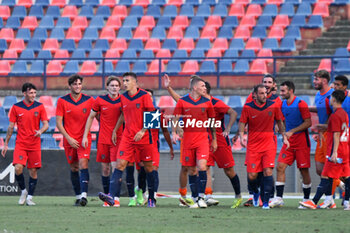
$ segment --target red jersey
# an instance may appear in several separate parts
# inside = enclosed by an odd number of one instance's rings
[[[202,96],[195,101],[189,94],[181,98],[177,103],[174,112],[174,116],[181,116],[184,123],[183,148],[186,149],[190,149],[200,147],[203,141],[208,141],[208,137],[207,128],[203,127],[196,127],[200,125],[194,124],[188,124],[191,122],[204,122],[211,118],[215,118],[215,111],[213,106],[210,100]]]
[[[145,111],[152,111],[155,109],[152,102],[150,95],[144,90],[138,88],[138,91],[131,97],[127,91],[120,97],[122,107],[122,111],[124,115],[125,127],[123,134],[123,138],[131,143],[138,144],[153,144],[152,136],[150,130],[147,130],[141,140],[137,142],[134,141],[134,137],[143,127],[143,115]]]
[[[23,100],[13,105],[10,111],[10,117],[9,121],[17,124],[17,128],[16,147],[26,150],[41,150],[41,141],[40,137],[33,136],[37,133],[35,131],[40,129],[40,121],[48,121],[47,115],[43,104],[35,101],[28,106]]]
[[[92,110],[98,113],[100,117],[99,124],[100,122],[98,143],[106,144],[111,146],[113,144],[111,139],[113,130],[118,120],[121,113],[121,109],[120,94],[117,98],[113,99],[108,95],[98,96],[93,105]],[[123,131],[122,125],[117,132],[117,141],[121,140],[121,138]]]
[[[221,126],[220,128],[216,128],[216,132],[217,134],[221,134],[225,129],[224,120],[225,115],[228,111],[231,108],[227,105],[221,100],[217,98],[213,97],[211,97],[211,102],[214,108],[215,112],[215,120],[217,121],[221,121]]]
[[[256,152],[261,152],[269,150],[275,149],[274,132],[274,120],[281,120],[283,116],[280,109],[277,104],[269,100],[267,100],[264,104],[260,106],[253,100],[243,106],[240,122],[248,125],[248,138],[247,149]]]
[[[329,118],[328,122],[327,137],[327,154],[328,156],[332,156],[333,150],[333,141],[334,143],[333,134],[335,132],[340,132],[340,138],[339,145],[337,153],[338,153],[337,157],[343,159],[343,163],[348,163],[349,159],[349,151],[348,147],[349,133],[349,129],[348,127],[349,123],[349,119],[344,109],[340,108],[339,108],[335,110],[335,111]]]
[[[94,100],[91,96],[84,95],[86,94],[81,94],[79,98],[75,101],[71,96],[71,94],[68,94],[62,97],[57,100],[57,104],[56,115],[63,117],[63,125],[68,135],[79,142],[81,142],[84,133],[85,127],[86,122],[92,108]],[[69,145],[66,139],[64,137],[64,147]],[[88,138],[91,141],[91,135],[89,131]]]

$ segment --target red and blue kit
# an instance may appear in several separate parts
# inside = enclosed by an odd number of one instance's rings
[[[283,145],[278,158],[278,162],[284,163],[289,165],[292,165],[295,160],[297,161],[297,168],[310,168],[310,141],[309,136],[307,128],[306,130],[299,132],[294,133],[288,140],[291,146],[287,149],[285,144]],[[282,112],[285,119],[286,128],[286,132],[301,125],[306,119],[310,119],[311,117],[307,103],[296,96],[289,105],[285,99],[282,104]]]
[[[47,115],[44,106],[40,103],[35,101],[28,106],[23,100],[13,105],[10,111],[9,121],[17,124],[17,131],[16,144],[13,156],[13,164],[23,164],[25,167],[27,163],[28,168],[41,168],[41,141],[40,137],[34,136],[40,128],[40,121],[48,121]]]
[[[91,141],[91,135],[89,131],[88,137],[89,145],[87,148],[83,148],[81,144],[84,132],[87,119],[88,118],[94,102],[94,99],[90,96],[83,94],[76,100],[72,98],[71,93],[57,99],[57,104],[56,115],[63,117],[63,124],[64,128],[70,137],[74,139],[79,142],[79,148],[77,149],[71,147],[65,137],[63,143],[68,163],[72,163],[77,161],[82,158],[90,159]]]
[[[274,124],[275,120],[282,120],[283,118],[281,111],[279,106],[272,101],[268,100],[263,105],[258,105],[253,99],[253,101],[245,104],[243,108],[240,120],[241,123],[248,124],[248,137],[246,158],[247,172],[261,172],[265,168],[270,167],[274,167],[275,158],[276,152],[276,143],[274,135]]]
[[[202,125],[211,118],[211,119],[215,119],[215,111],[211,102],[209,99],[202,96],[195,100],[188,94],[181,98],[177,103],[174,111],[174,115],[182,117],[184,124],[184,132],[182,142],[182,160],[181,162],[183,166],[196,166],[196,161],[202,159],[208,160],[209,154],[209,141],[207,129]]]
[[[98,113],[100,121],[99,135],[97,147],[97,154],[96,161],[101,162],[108,163],[116,161],[116,158],[118,150],[118,146],[121,140],[122,135],[123,131],[123,127],[122,126],[118,129],[117,134],[117,145],[113,144],[111,139],[113,130],[121,114],[121,105],[120,96],[114,99],[113,99],[108,95],[101,95],[103,96],[98,96],[94,103],[92,110]]]
[[[328,122],[327,137],[327,154],[330,158],[334,151],[334,132],[340,132],[339,144],[337,152],[337,158],[342,158],[342,163],[334,163],[326,160],[324,168],[321,175],[328,177],[336,179],[341,177],[345,177],[350,176],[349,157],[348,141],[349,139],[349,129],[348,127],[349,123],[349,119],[346,113],[343,108],[338,108],[329,118]]]

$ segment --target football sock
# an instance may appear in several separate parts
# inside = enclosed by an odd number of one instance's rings
[[[332,193],[333,189],[332,191],[333,180],[332,178],[328,178],[328,185],[324,192],[325,192],[326,197],[327,196],[331,196],[333,192]]]
[[[81,194],[80,185],[80,176],[78,171],[75,172],[71,171],[70,175],[73,188],[76,196]]]
[[[205,190],[207,181],[207,176],[206,171],[200,171],[198,172],[199,178],[199,190],[198,192],[200,197],[204,197]]]
[[[285,182],[282,182],[276,181],[275,186],[276,184],[276,194],[277,192],[276,196],[279,197],[281,197],[282,199],[284,190]]]
[[[334,179],[332,185],[332,194],[334,194],[336,190],[336,189],[340,184],[341,181],[338,179]]]
[[[257,181],[258,179],[257,187],[260,188],[260,197],[262,201],[264,198],[264,189],[263,176],[263,172],[259,172],[258,174]]]
[[[33,195],[36,187],[37,181],[38,180],[31,177],[29,177],[29,182],[28,195]]]
[[[206,187],[205,190],[205,194],[207,198],[213,197],[212,196],[213,191],[211,187]]]
[[[313,204],[317,204],[320,199],[325,192],[325,190],[326,190],[329,183],[328,179],[322,178],[321,177],[321,181],[318,187],[317,188],[316,194],[315,195],[312,201],[315,203]]]
[[[238,176],[237,174],[232,178],[230,179],[232,186],[235,192],[236,198],[239,197],[240,197],[241,192],[240,187],[240,181]]]
[[[139,190],[140,188],[143,192],[144,194],[146,191],[146,173],[144,167],[141,167],[138,174],[138,184]]]
[[[248,179],[248,183],[251,188],[252,193],[257,193],[259,192],[258,187],[258,181],[259,183],[258,179],[256,179],[252,180]]]
[[[148,198],[154,200],[154,176],[153,172],[148,172],[150,173],[146,173],[146,176],[148,188],[148,196],[149,194]]]
[[[250,184],[248,176],[247,177],[247,187],[249,195],[250,196],[254,195],[252,194],[254,193]]]
[[[304,199],[306,199],[306,200],[310,198],[311,188],[312,184],[311,183],[309,184],[302,184],[303,191],[304,195]]]
[[[133,197],[135,196],[134,187],[135,183],[134,176],[134,166],[127,166],[126,169],[126,181],[128,192],[129,197]]]
[[[23,173],[19,175],[15,175],[15,178],[17,182],[19,187],[20,187],[21,190],[24,190],[25,188],[25,182]]]
[[[159,182],[159,174],[157,170],[153,170],[154,182],[154,192],[158,192]]]
[[[122,181],[122,177],[123,171],[116,169],[115,169],[110,180],[110,187],[109,192],[112,197],[120,197],[120,193]]]
[[[102,184],[104,192],[105,193],[107,194],[109,192],[109,188],[110,178],[109,176],[101,176],[102,180]]]
[[[197,179],[197,175],[192,175],[194,176],[189,175],[189,183],[192,195],[193,198],[197,198],[198,196]]]
[[[89,175],[89,173],[88,169],[81,169],[80,172],[80,181],[81,191],[82,193],[85,192],[87,193],[88,191]]]
[[[181,196],[181,197],[186,198],[187,192],[187,188],[179,188],[179,192]]]
[[[349,201],[350,195],[350,177],[346,179],[345,182],[345,193],[344,200]]]
[[[275,183],[274,180],[273,176],[272,179],[273,179],[272,182],[272,189],[270,194],[270,198],[273,198],[275,194],[275,189],[273,184]]]
[[[264,185],[263,183],[264,187],[264,196],[263,203],[264,205],[268,205],[268,204],[270,197],[271,194],[273,189],[273,176],[264,176],[263,179]]]

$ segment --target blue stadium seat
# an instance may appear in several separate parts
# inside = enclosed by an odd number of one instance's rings
[[[230,60],[232,61],[235,61],[236,61],[239,56],[239,51],[235,49],[230,49],[226,50],[224,54],[224,58],[234,58]],[[232,62],[231,63],[231,71],[232,69]]]
[[[233,38],[233,32],[232,27],[228,26],[222,26],[219,31],[218,36],[218,38],[224,38],[229,39]]]
[[[42,18],[44,15],[43,7],[41,6],[36,5],[32,5],[32,7],[30,9],[28,16],[34,16],[38,19],[42,19]]]
[[[48,50],[40,50],[37,57],[39,60],[39,58],[41,59],[48,59],[48,60],[52,58],[52,55],[50,51]],[[42,61],[44,60],[40,60]]]
[[[307,16],[311,15],[312,12],[310,3],[304,2],[300,3],[300,4],[296,12],[296,15],[302,15]]]
[[[190,58],[203,59],[205,58],[205,54],[204,50],[200,49],[195,49],[191,51]]]
[[[267,37],[266,28],[265,26],[256,26],[254,29],[251,37],[259,38],[261,39],[265,39]]]
[[[199,39],[197,43],[195,48],[197,49],[201,49],[207,51],[211,48],[211,44],[209,39]]]
[[[295,41],[293,38],[283,38],[280,45],[279,49],[276,51],[283,52],[287,52],[294,51],[296,50]]]
[[[236,63],[235,67],[233,71],[233,73],[238,74],[245,74],[249,69],[249,60],[245,59],[239,59]]]
[[[272,17],[267,15],[261,15],[258,20],[256,26],[260,26],[269,27],[272,25]]]
[[[129,7],[130,6],[134,3],[133,2],[132,0],[120,0],[119,3],[120,5],[124,5]]]
[[[175,51],[172,57],[173,58],[185,58],[183,59],[175,59],[176,61],[185,62],[187,60],[188,56],[188,54],[186,50],[178,49],[176,50]]]
[[[181,73],[181,61],[179,60],[170,60],[167,66],[166,71],[169,75],[175,75],[179,73],[180,71]]]
[[[280,13],[278,14],[284,15],[288,15],[288,17],[293,17],[295,13],[294,11],[294,7],[293,3],[289,3],[285,2],[285,3],[281,5]]]
[[[133,59],[128,61],[130,62],[135,62],[133,61],[137,58],[137,54],[136,50],[132,49],[128,49],[124,51],[121,57],[125,59]]]
[[[117,38],[129,40],[132,39],[132,32],[130,27],[121,27],[119,30],[117,37]]]
[[[166,3],[166,1],[164,0],[152,0],[152,5],[160,6],[164,6]]]
[[[239,24],[238,19],[236,16],[227,16],[224,21],[223,26],[227,26],[232,28],[236,28]]]
[[[296,26],[289,26],[285,35],[285,38],[292,38],[298,40],[302,39],[301,38],[300,28]]]
[[[28,62],[19,60],[15,62],[10,73],[8,74],[11,75],[15,75],[13,76],[20,75],[26,75],[28,73],[27,70],[27,63]]]
[[[229,106],[232,108],[241,108],[242,106],[241,97],[236,95],[232,96],[230,96],[227,104]]]
[[[199,5],[199,6],[196,13],[196,16],[209,17],[211,14],[211,10],[210,5],[206,4],[203,1],[201,5]]]
[[[14,0],[3,0],[1,4],[2,5],[11,7],[11,8],[15,6],[16,5],[16,1]]]
[[[204,4],[212,6],[216,5],[216,1],[214,0],[202,0],[202,6]]]
[[[7,50],[7,43],[5,39],[0,39],[0,52],[5,52],[3,51]]]
[[[332,5],[337,6],[343,6],[349,4],[350,4],[350,1],[348,0],[334,0],[334,3],[333,1]]]
[[[94,16],[93,18],[92,16],[89,26],[89,28],[95,28],[100,30],[101,29],[104,27],[104,18],[100,16]]]
[[[33,75],[42,75],[44,71],[44,62],[41,60],[37,60],[33,62],[30,69],[30,73]],[[51,52],[49,51],[45,50],[48,52]]]
[[[298,97],[306,102],[309,107],[311,104],[310,97],[307,95],[299,95]]]
[[[80,11],[79,16],[84,16],[88,19],[90,19],[94,17],[94,10],[93,6],[89,5],[86,5],[82,7]]]
[[[278,9],[276,4],[270,4],[266,5],[262,13],[262,15],[267,16],[269,16],[276,17],[278,13]]]
[[[31,33],[29,29],[27,28],[21,28],[19,29],[18,29],[17,33],[16,38],[23,39],[24,42],[28,42],[31,38]]]
[[[294,26],[303,27],[306,25],[306,20],[304,15],[295,15],[292,19],[292,20],[290,24],[290,26]]]
[[[24,50],[23,50],[20,56],[20,58],[25,59],[34,59],[35,57],[34,51],[30,49],[26,49]],[[30,63],[33,61],[31,60],[24,60],[28,63]]]
[[[166,37],[166,32],[164,27],[160,26],[155,26],[157,27],[153,27],[155,28],[153,29],[151,38],[157,38],[161,40],[164,40]]]
[[[96,16],[100,16],[104,18],[105,19],[106,19],[111,15],[110,8],[107,6],[100,6],[97,8],[96,15]]]
[[[190,5],[196,6],[200,5],[199,2],[199,0],[186,0],[185,3],[185,4]]]
[[[189,26],[189,28],[188,26],[185,32],[184,38],[191,38],[195,40],[199,39],[200,35],[199,29],[197,27],[193,26]]]
[[[161,16],[158,20],[158,21],[156,26],[159,27],[157,26],[163,27],[168,29],[168,28],[172,26],[171,17],[167,16]]]
[[[86,0],[85,3],[85,5],[96,7],[97,6],[100,4],[99,0]]]
[[[323,20],[321,15],[311,15],[308,22],[304,27],[307,28],[322,28],[323,26]]]
[[[190,26],[194,26],[198,28],[203,28],[205,25],[205,20],[203,16],[196,16],[192,17],[191,21]]]
[[[145,50],[141,50],[139,57],[140,58],[148,59],[146,60],[148,64],[149,63],[150,63],[154,57],[154,54],[152,50],[148,50],[144,49]]]
[[[214,9],[212,15],[217,15],[222,17],[226,17],[227,15],[227,6],[223,4],[217,4]]]
[[[221,95],[215,95],[214,98],[216,98],[224,102],[225,102],[225,99],[224,101],[225,97]]]
[[[51,32],[50,38],[54,38],[58,40],[59,42],[64,40],[65,38],[65,33],[63,28],[56,28],[58,27],[54,28]],[[42,41],[45,40],[44,37],[41,36],[39,39]]]
[[[4,26],[3,18],[0,18],[0,28],[3,28]]]
[[[9,120],[7,116],[0,116],[0,130],[3,131],[7,131],[7,129],[9,125]]]
[[[243,50],[240,57],[245,58],[246,58],[250,61],[254,60],[254,59],[256,56],[254,50],[246,49],[244,50]]]
[[[138,52],[144,49],[143,43],[141,39],[134,39],[130,40],[130,41],[128,49],[133,49],[137,51]]]
[[[64,49],[70,52],[73,52],[76,48],[75,43],[73,39],[67,39],[63,40],[61,45],[61,49]]]
[[[299,5],[300,3],[300,1],[298,0],[285,0],[286,3],[290,3],[294,5]]]
[[[144,60],[137,60],[134,65],[132,71],[135,73],[141,75],[139,74],[143,74],[147,72],[147,62]]]
[[[245,48],[245,44],[243,40],[244,39],[232,39],[232,40],[229,47],[230,49],[243,50]]]
[[[344,58],[342,59],[338,59],[336,64],[335,65],[335,72],[343,74],[350,74],[350,62],[348,58],[344,59]]]
[[[179,15],[185,16],[189,17],[189,18],[194,16],[194,11],[193,6],[188,4],[183,4],[185,5],[182,5],[180,10]]]
[[[104,75],[112,75],[114,70],[113,65],[113,63],[109,61],[105,61],[104,66]],[[100,67],[99,65],[98,71],[94,74],[99,75],[103,75],[102,68],[103,70],[103,63],[101,63]]]
[[[12,16],[8,18],[7,21],[5,28],[11,28],[17,30],[19,27],[20,29],[21,24],[20,22],[20,18],[16,16]]]
[[[58,145],[57,144],[55,139],[53,138],[42,138],[41,143],[41,148],[46,149],[59,149]]]
[[[29,49],[31,49],[36,52],[40,51],[42,49],[40,40],[38,39],[33,39],[29,40],[26,48]]]
[[[144,15],[143,11],[143,7],[141,6],[135,6],[131,7],[131,9],[129,13],[129,16],[134,16],[138,18],[139,19]]]
[[[218,4],[225,5],[231,5],[232,4],[232,0],[218,0]]]
[[[177,49],[177,43],[175,39],[165,39],[163,44],[162,47],[162,48],[166,49],[170,49],[168,50],[173,51]]]
[[[78,44],[77,50],[78,49],[82,49],[80,50],[88,51],[92,50],[92,40],[88,39],[81,39]]]
[[[84,5],[83,0],[69,0],[68,5],[73,5],[77,7],[82,7]]]
[[[72,57],[72,61],[76,61],[80,64],[84,62],[86,57],[86,51],[82,49],[75,49],[73,53],[72,54],[71,59]],[[73,59],[74,58],[76,59]],[[80,59],[82,60],[79,60]]]
[[[117,75],[121,75],[126,72],[130,72],[130,62],[126,60],[122,60],[118,61],[118,62],[114,71]]]
[[[232,65],[232,60],[220,60],[218,64],[218,70],[220,74],[231,74],[233,72]]]
[[[49,6],[46,12],[46,16],[51,16],[55,19],[58,19],[60,16],[60,10],[58,6]],[[57,24],[56,25],[57,27]]]
[[[86,28],[83,38],[84,39],[88,39],[94,41],[96,41],[98,38],[99,37],[98,30],[97,28],[93,28],[87,27],[89,28]]]
[[[212,74],[216,72],[216,67],[214,61],[212,61],[206,60],[208,61],[203,61],[200,67],[200,68],[199,72],[196,73],[200,74]]]
[[[71,27],[71,23],[69,18],[67,17],[60,17],[57,21],[55,28],[61,28],[65,30],[67,30]]]
[[[90,51],[88,58],[90,58],[90,60],[97,62],[95,63],[100,63],[102,62],[103,54],[101,50],[97,49],[94,49]]]
[[[173,18],[175,18],[177,15],[177,7],[174,5],[169,5],[165,6],[163,13],[163,16],[167,16]]]
[[[21,19],[25,19],[23,18],[27,16],[27,15],[25,6],[15,6],[13,9],[11,16],[14,17],[19,17]]]
[[[273,51],[279,50],[278,49],[279,47],[278,42],[276,38],[266,38],[265,42],[264,43],[263,48],[270,49]]]
[[[108,40],[104,39],[100,39],[96,40],[96,41],[94,49],[99,49],[105,52],[110,48],[109,45]]]
[[[4,111],[8,111],[11,108],[13,104],[17,103],[17,97],[15,96],[5,96],[4,101],[2,107],[6,110]]]
[[[46,7],[48,7],[50,4],[49,0],[36,0],[35,3],[35,5]]]
[[[61,74],[61,75],[66,76],[67,76],[78,73],[79,71],[79,62],[76,60],[71,60],[67,62],[62,73]]]
[[[0,107],[0,116],[6,116],[6,113],[4,108],[2,107]]]
[[[48,29],[52,30],[54,27],[54,18],[51,16],[44,16],[40,22],[39,26],[38,26],[39,28]]]
[[[155,5],[149,5],[147,9],[147,11],[146,15],[148,16],[152,16],[156,19],[159,19],[157,18],[161,17],[161,11],[159,6]]]

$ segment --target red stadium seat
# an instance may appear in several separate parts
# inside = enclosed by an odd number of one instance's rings
[[[120,52],[125,52],[123,51],[127,49],[127,44],[125,39],[117,38],[115,38],[112,43],[110,49],[116,49]]]
[[[13,39],[10,45],[9,49],[12,50],[17,51],[15,52],[20,53],[25,49],[25,45],[23,39],[20,39],[17,38]]]
[[[77,6],[72,5],[68,5],[64,7],[63,11],[61,16],[64,17],[68,17],[72,20],[73,19],[77,16],[78,16],[78,11],[76,7]]]
[[[135,0],[135,3],[132,5],[137,6],[141,6],[145,8],[150,4],[150,1],[148,0]]]
[[[48,50],[52,53],[55,53],[59,48],[59,44],[57,40],[58,39],[51,38],[47,38],[49,39],[46,39],[43,46],[43,50]],[[61,62],[60,60],[59,62]]]
[[[216,39],[213,44],[212,48],[217,50],[221,50],[219,51],[223,52],[228,49],[229,45],[228,46],[228,42],[226,38],[216,38]]]
[[[14,32],[12,28],[2,28],[0,32],[0,39],[4,39],[8,42],[12,41],[14,38]]]
[[[174,5],[178,7],[179,7],[184,3],[183,0],[169,0],[167,4],[168,5]]]
[[[156,54],[156,58],[167,58],[171,58],[171,53],[169,49],[160,49]],[[168,63],[169,59],[164,59],[164,60],[162,59],[162,61],[166,64]]]
[[[46,71],[47,75],[59,75],[63,70],[62,66],[60,61],[54,60],[52,60],[48,63]]]
[[[285,1],[281,0],[267,0],[267,4],[274,4],[278,6],[279,6]]]
[[[84,29],[87,27],[88,27],[88,22],[86,17],[84,16],[77,16],[73,21],[72,26],[73,28]]]
[[[148,71],[145,73],[148,75],[158,75],[159,73],[159,60],[153,60],[149,66]],[[161,72],[164,72],[165,68],[164,69],[164,64],[162,61],[161,66]]]
[[[117,0],[102,0],[102,3],[99,5],[108,6],[111,8],[115,6],[116,4],[117,6],[116,1]]]
[[[208,52],[206,56],[208,58],[215,58],[222,57],[222,53],[221,50],[217,49],[211,48]],[[215,62],[213,63],[217,63],[217,59],[208,59],[206,60],[211,60]]]
[[[256,20],[254,16],[247,16],[247,15],[243,17],[240,22],[239,26],[245,26],[250,28],[248,29],[252,29],[256,24]]]
[[[274,21],[273,26],[279,26],[283,27],[283,29],[287,27],[290,24],[288,15],[277,15]]]
[[[323,17],[328,17],[329,15],[329,8],[327,4],[328,3],[320,2],[316,2],[314,8],[313,13],[311,14],[316,15],[321,15]]]
[[[26,16],[23,21],[21,27],[22,28],[27,28],[31,30],[32,31],[38,27],[38,25],[37,18],[34,16]]]
[[[217,29],[221,27],[222,25],[222,23],[221,16],[215,15],[211,15],[210,17],[209,15],[206,25],[207,26],[215,27]]]
[[[248,5],[249,3],[250,5],[250,0],[235,0],[235,3],[233,4],[242,4],[244,6]]]
[[[121,21],[121,17],[120,17],[116,15],[113,15],[109,17],[106,23],[105,27],[112,28],[115,30],[120,28],[122,25]]]
[[[50,107],[54,106],[53,103],[53,101],[52,96],[40,96],[39,98],[39,102],[41,103],[46,107]]]
[[[151,28],[155,27],[156,24],[155,23],[154,17],[152,16],[143,16],[140,21],[139,26],[148,28],[149,29],[153,29]]]
[[[347,50],[350,51],[350,39],[347,46]]]
[[[250,32],[249,27],[245,26],[241,26],[237,27],[237,28],[235,32],[234,37],[235,38],[240,38],[246,40],[249,38],[250,38]]]
[[[173,26],[182,27],[180,28],[184,29],[189,26],[189,22],[187,16],[179,15],[177,17],[176,15],[174,22],[173,21]]]
[[[251,66],[248,72],[246,73],[249,74],[264,74],[268,73],[267,70],[267,68],[266,63],[264,59],[257,59],[253,61]]]
[[[15,5],[20,6],[25,6],[26,8],[30,8],[33,4],[32,0],[18,0],[17,4]]]
[[[106,58],[119,58],[120,56],[120,50],[116,49],[111,49],[107,50],[105,57]],[[111,61],[114,66],[118,61],[117,59],[116,59],[108,59],[105,61]]]
[[[272,26],[268,35],[268,38],[276,38],[277,40],[281,40],[284,36],[284,32],[283,27],[279,26],[273,26],[273,28]]]
[[[112,12],[112,16],[117,16],[121,18],[122,19],[126,18],[127,16],[127,9],[125,5],[118,5],[116,6],[115,6]]]
[[[68,33],[67,31],[66,39],[72,39],[76,42],[79,42],[77,41],[81,40],[82,36],[82,33],[80,29],[78,28],[69,28]]]
[[[322,2],[328,4],[328,5],[333,3],[335,1],[333,0],[319,0],[316,2]]]
[[[215,38],[216,40],[216,28],[214,27],[209,26],[205,26],[202,31],[201,36],[200,38],[207,39],[211,40],[212,42]]]
[[[156,52],[161,48],[161,44],[159,39],[157,38],[151,38],[147,40],[145,47],[145,49],[150,50],[154,51],[152,52]]]
[[[229,16],[237,16],[235,17],[242,18],[245,14],[244,6],[243,4],[239,4],[235,3],[236,4],[232,4],[229,12]]]
[[[257,57],[272,57],[273,55],[272,50],[270,49],[262,48],[258,53]],[[267,59],[264,59],[266,63],[272,63],[273,61],[273,59],[265,58]]]
[[[179,44],[178,49],[185,50],[188,52],[189,52],[195,48],[195,46],[194,42],[192,38],[185,38],[181,40]]]
[[[44,105],[47,115],[47,116],[50,120],[50,118],[56,116],[56,107],[54,106],[46,106]]]
[[[9,50],[5,50],[3,54],[3,58],[10,58],[17,59],[18,57],[18,55],[16,51],[15,50],[11,50],[7,49]],[[7,61],[11,64],[13,64],[17,61],[15,60],[5,60]]]
[[[139,26],[140,27],[137,27],[134,34],[133,39],[140,39],[145,42],[146,41],[148,40],[150,36],[149,29],[147,27],[143,27]]]
[[[63,49],[64,50],[59,49],[57,50],[56,51],[54,57],[55,58],[69,58],[70,56],[69,57],[69,53],[68,51]],[[67,63],[69,59],[64,59],[66,60],[58,60],[62,62],[60,63],[63,64],[63,65]]]
[[[109,42],[113,41],[116,37],[116,34],[114,29],[112,28],[106,27],[104,28],[103,28],[101,33],[100,35],[100,39],[105,39],[109,41]]]
[[[169,109],[175,107],[174,101],[172,97],[170,96],[161,96],[159,100],[158,107],[162,109],[168,110]]]
[[[63,8],[66,4],[66,0],[52,0],[51,4],[49,5],[52,6],[60,6],[58,7]]]
[[[258,4],[250,4],[248,7],[245,15],[248,16],[252,16],[256,18],[257,18],[262,14],[262,10],[260,5]]]
[[[81,69],[78,73],[82,75],[92,75],[97,72],[97,69],[95,61],[87,60],[88,61],[84,61],[82,65]]]
[[[317,70],[328,70],[326,71],[331,72],[331,70],[332,64],[331,59],[322,59],[319,65]]]
[[[0,5],[0,18],[4,18],[2,19],[7,20],[10,15],[11,15],[9,6]]]
[[[98,132],[99,130],[99,123],[96,119],[95,117],[92,123],[91,130],[93,132]]]
[[[0,60],[0,75],[8,75],[9,72],[10,74],[11,69],[10,62],[7,60]]]
[[[199,71],[199,66],[197,61],[193,60],[187,60],[184,65],[182,71],[179,73],[182,74],[187,75],[194,74]]]
[[[169,39],[174,39],[178,41],[182,39],[183,37],[183,31],[181,27],[171,26],[173,27],[170,27],[167,37]]]
[[[249,38],[246,44],[245,50],[246,49],[254,50],[255,52],[259,51],[262,47],[262,44],[260,38]]]

